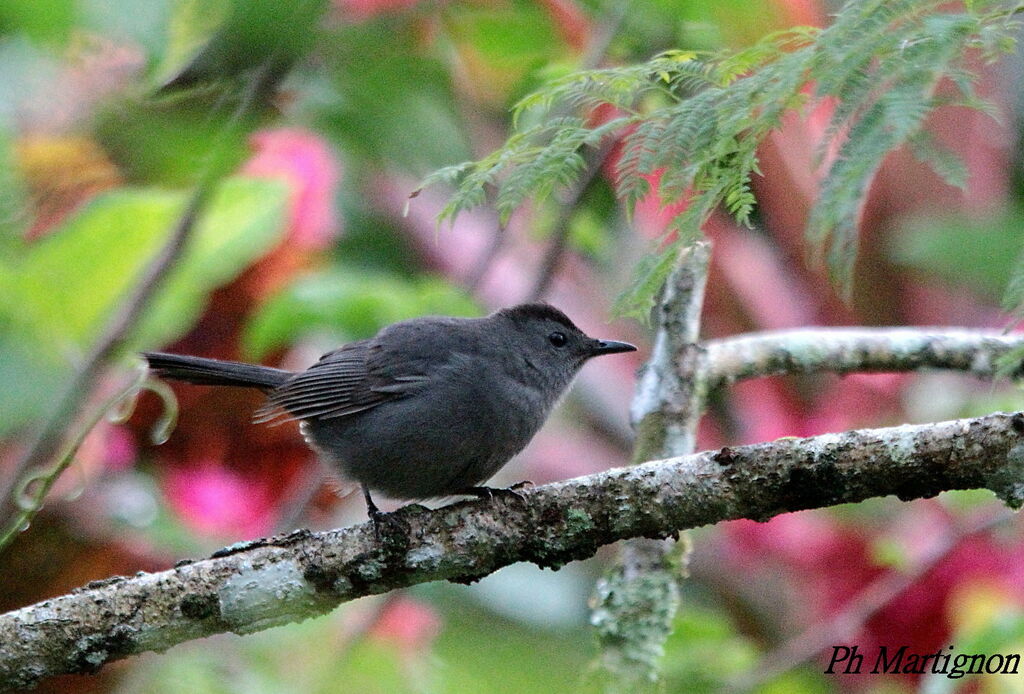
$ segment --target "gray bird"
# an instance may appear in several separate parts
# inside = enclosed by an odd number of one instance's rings
[[[298,420],[306,441],[347,479],[361,484],[370,517],[376,523],[382,516],[369,494],[372,489],[398,499],[426,499],[459,494],[488,495],[498,490],[477,486],[491,477],[531,440],[584,363],[592,357],[636,350],[632,344],[588,338],[560,310],[545,304],[525,304],[498,311],[484,318],[423,317],[399,322],[382,329],[374,338],[352,342],[325,354],[307,370],[297,373],[264,366],[165,353],[144,353],[152,370],[164,377],[200,384],[258,388],[268,393],[268,401],[255,415],[258,422]]]

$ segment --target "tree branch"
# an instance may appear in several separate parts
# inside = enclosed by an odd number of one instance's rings
[[[596,150],[588,151],[585,156],[586,168],[561,203],[558,215],[552,229],[551,238],[533,285],[525,300],[531,302],[540,300],[548,292],[558,270],[568,245],[569,234],[572,229],[572,222],[584,197],[598,179],[605,162],[613,148],[614,141],[608,141]]]
[[[370,524],[313,534],[305,531],[228,548],[203,561],[182,562],[168,571],[102,580],[63,596],[0,615],[0,686],[10,689],[30,687],[43,677],[64,673],[93,672],[109,661],[220,632],[248,633],[321,614],[350,599],[434,580],[474,581],[519,560],[553,568],[593,555],[599,546],[630,537],[665,538],[689,528],[740,518],[767,519],[779,513],[851,502],[893,494],[904,500],[932,496],[949,489],[990,488],[1016,508],[1024,501],[1024,414],[1015,413],[914,426],[864,430],[730,448],[619,469],[522,491],[526,501],[500,498],[485,502],[464,502],[431,512],[414,505],[396,512],[409,532],[392,528],[376,537]]]
[[[997,371],[997,360],[1015,348],[1024,347],[1024,334],[1007,334],[997,331],[970,331],[962,329],[937,327],[900,328],[812,328],[758,333],[708,341],[704,345],[707,357],[707,379],[709,391],[743,379],[774,375],[826,371],[839,374],[855,372],[901,372],[932,368],[964,371],[983,378],[993,378]]]
[[[700,320],[711,251],[710,243],[702,241],[683,249],[658,303],[657,328],[651,355],[640,374],[630,413],[637,434],[631,461],[635,464],[654,459],[691,454],[696,448],[696,429],[704,409],[704,353],[699,344]],[[686,568],[689,544],[684,537],[677,547],[672,541],[641,538],[623,544],[618,560],[595,586],[596,605],[590,617],[598,636],[600,673],[611,690],[632,692],[657,683],[664,644],[671,631],[679,601],[679,580]]]

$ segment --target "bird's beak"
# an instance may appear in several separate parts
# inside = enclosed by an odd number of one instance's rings
[[[590,354],[593,356],[636,351],[637,349],[634,345],[624,342],[605,340],[595,340]]]

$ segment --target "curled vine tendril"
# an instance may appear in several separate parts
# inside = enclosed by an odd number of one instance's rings
[[[130,382],[107,400],[88,418],[70,441],[64,452],[52,468],[30,471],[19,483],[15,490],[14,501],[19,511],[0,534],[0,550],[4,549],[19,533],[27,529],[36,515],[41,509],[48,493],[62,473],[72,464],[79,449],[87,436],[102,419],[115,423],[121,423],[127,420],[133,412],[139,396],[143,391],[153,392],[161,399],[163,406],[161,415],[150,431],[150,440],[157,445],[164,443],[176,425],[178,414],[178,403],[171,389],[164,383],[152,377],[143,363],[139,361]]]

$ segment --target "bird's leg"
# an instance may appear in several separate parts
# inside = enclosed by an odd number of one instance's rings
[[[409,527],[407,523],[397,517],[393,514],[380,511],[372,499],[368,487],[363,483],[361,487],[367,507],[368,515],[374,529],[375,536],[380,539],[382,529],[386,526],[398,531],[405,533],[409,533]]]
[[[527,480],[515,484],[507,488],[499,488],[483,486],[473,486],[460,489],[454,493],[475,496],[478,498],[490,500],[496,497],[512,497],[524,503],[526,500],[524,495],[518,491],[526,486],[532,486],[532,482]]]
[[[364,483],[361,486],[370,520],[376,524],[384,514],[379,509],[373,501],[368,488]]]

